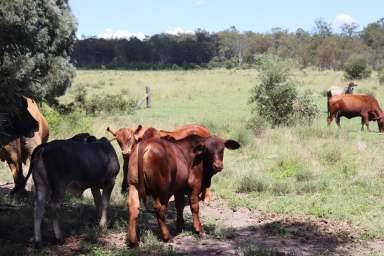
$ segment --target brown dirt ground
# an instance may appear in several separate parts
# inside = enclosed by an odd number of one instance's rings
[[[185,208],[185,216],[186,224],[185,231],[177,235],[174,228],[175,212],[172,202],[170,206],[168,216],[169,227],[175,236],[170,244],[177,252],[183,255],[238,255],[247,248],[253,249],[258,248],[267,255],[384,255],[384,240],[363,241],[359,239],[361,232],[359,228],[346,223],[314,218],[309,216],[271,214],[245,208],[231,209],[223,199],[216,199],[208,205],[201,204],[201,215],[206,235],[203,239],[192,234],[191,214],[188,207]],[[0,204],[0,255],[53,255],[79,255],[88,253],[85,243],[97,240],[97,244],[105,248],[125,248],[125,225],[120,224],[125,220],[127,212],[125,207],[112,206],[110,210],[110,228],[108,232],[99,235],[95,238],[92,231],[96,225],[95,210],[93,205],[64,203],[62,210],[62,227],[66,238],[63,245],[54,245],[52,225],[50,225],[49,214],[44,218],[43,229],[43,235],[45,240],[44,249],[40,251],[33,249],[33,218],[32,195],[30,194],[22,203]],[[159,231],[151,209],[142,209],[140,220],[140,229],[149,229],[159,235]],[[8,195],[12,184],[0,185],[0,193]]]

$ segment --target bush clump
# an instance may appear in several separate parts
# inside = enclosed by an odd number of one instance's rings
[[[67,114],[78,111],[83,112],[87,115],[94,115],[103,112],[110,113],[123,112],[127,114],[133,114],[136,109],[137,104],[137,100],[133,98],[129,98],[128,100],[120,94],[112,95],[109,94],[101,96],[99,95],[95,95],[88,98],[87,91],[84,87],[78,87],[74,92],[74,96],[73,101],[67,104],[56,104],[53,108],[61,114]]]
[[[320,109],[319,107],[314,101],[310,94],[310,92],[306,91],[303,95],[299,95],[295,100],[293,104],[293,112],[292,116],[293,118],[292,123],[295,123],[297,119],[297,121],[304,121],[306,124],[311,125],[316,118],[319,117],[320,113]]]
[[[378,77],[380,85],[384,85],[384,65],[378,72]]]
[[[346,63],[344,69],[344,76],[347,80],[362,79],[370,77],[372,71],[368,64],[366,59],[364,56],[358,55],[351,55],[347,62]]]
[[[132,114],[135,111],[137,103],[136,100],[132,99],[132,98],[128,100],[124,99],[121,95],[106,95],[102,96],[98,95],[93,96],[93,97],[86,101],[83,107],[85,110],[87,115],[89,114],[94,115],[101,112],[105,112],[109,113],[116,112],[124,112],[128,114]]]
[[[290,121],[290,116],[293,112],[294,109],[293,104],[297,97],[297,92],[293,83],[289,77],[290,75],[289,67],[277,56],[270,55],[265,57],[261,60],[261,71],[260,76],[261,82],[251,90],[250,104],[253,104],[253,111],[270,123],[273,127],[276,126],[287,125]]]

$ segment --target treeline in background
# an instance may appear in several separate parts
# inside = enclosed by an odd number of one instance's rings
[[[320,18],[315,21],[315,25],[311,33],[300,28],[293,33],[281,28],[274,28],[268,33],[240,32],[234,27],[213,34],[199,28],[194,34],[157,34],[142,40],[136,38],[124,39],[103,39],[94,37],[81,39],[75,42],[72,60],[76,67],[86,69],[132,69],[136,70],[149,69],[185,69],[222,67],[231,68],[239,67],[246,68],[258,64],[261,56],[265,54],[273,54],[285,59],[294,59],[301,69],[310,66],[317,67],[321,70],[327,69],[342,70],[350,59],[363,59],[372,69],[379,69],[384,63],[384,18],[372,23],[361,29],[355,24],[345,24],[340,27],[340,32],[335,33],[331,24]]]

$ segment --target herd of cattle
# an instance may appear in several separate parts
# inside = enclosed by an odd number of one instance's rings
[[[240,144],[234,140],[226,140],[211,134],[206,127],[195,124],[189,124],[172,131],[166,131],[153,128],[145,128],[141,125],[134,129],[122,128],[115,130],[108,127],[107,131],[112,135],[112,139],[103,138],[99,139],[87,133],[78,134],[68,140],[55,140],[48,142],[49,133],[47,121],[39,111],[36,103],[28,98],[21,98],[22,103],[18,114],[0,115],[0,134],[3,138],[0,153],[0,160],[7,162],[12,172],[15,185],[11,193],[23,192],[29,176],[32,175],[35,189],[34,216],[34,241],[38,247],[42,242],[41,225],[44,215],[46,202],[49,202],[52,213],[55,238],[60,242],[63,238],[59,223],[59,210],[66,191],[79,196],[90,187],[99,218],[99,226],[105,229],[107,222],[107,212],[111,194],[120,168],[119,160],[111,142],[116,140],[121,148],[123,159],[123,179],[121,187],[122,194],[128,192],[127,202],[128,206],[128,241],[131,246],[137,246],[138,238],[136,229],[139,212],[140,201],[146,202],[146,196],[152,196],[153,204],[163,240],[168,241],[171,237],[166,224],[166,213],[170,197],[174,197],[177,214],[176,224],[177,230],[181,232],[184,224],[183,211],[185,204],[185,196],[188,196],[190,208],[192,213],[194,231],[201,235],[203,231],[199,215],[199,200],[209,201],[212,195],[210,188],[212,177],[223,169],[224,148],[234,150],[239,148]],[[345,88],[330,88],[327,93],[328,99],[328,126],[336,117],[336,123],[340,127],[340,116],[350,118],[360,116],[362,120],[362,130],[371,121],[378,121],[379,132],[384,132],[384,115],[376,99],[372,96],[351,94],[356,84],[351,83]],[[26,162],[30,158],[30,165],[27,177],[23,176],[22,164]]]

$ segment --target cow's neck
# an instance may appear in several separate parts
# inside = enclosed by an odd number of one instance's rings
[[[186,138],[175,142],[181,150],[182,151],[187,162],[191,167],[192,165],[196,155],[193,151],[196,146],[200,144],[203,139],[201,137],[193,135],[194,136],[189,136]]]

